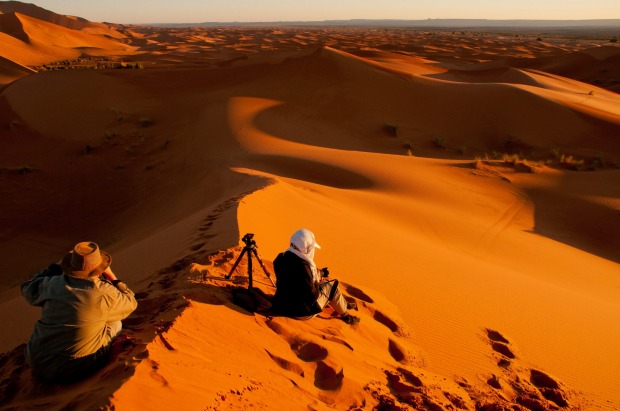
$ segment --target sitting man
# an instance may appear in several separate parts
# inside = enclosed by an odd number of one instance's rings
[[[26,347],[26,359],[34,374],[51,382],[74,382],[90,375],[107,363],[111,342],[119,335],[122,326],[121,321],[137,308],[137,303],[133,292],[115,276],[110,267],[112,256],[100,250],[96,243],[88,242],[80,242],[58,262],[36,274],[21,287],[22,296],[31,304],[42,307],[41,319],[36,322],[33,333]]]
[[[274,309],[285,315],[299,319],[308,319],[321,312],[328,303],[341,317],[347,324],[355,324],[360,321],[359,317],[349,314],[348,310],[357,308],[356,304],[347,302],[338,288],[338,281],[327,281],[321,277],[327,277],[328,273],[326,268],[318,270],[314,262],[315,249],[320,249],[312,232],[306,229],[300,229],[292,235],[289,248],[284,252],[279,254],[274,261],[274,266],[277,282],[277,287],[273,302]]]

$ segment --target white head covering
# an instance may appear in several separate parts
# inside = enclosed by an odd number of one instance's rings
[[[310,230],[303,228],[294,233],[291,237],[290,242],[290,247],[286,251],[292,252],[309,263],[313,274],[314,280],[317,282],[321,280],[316,266],[313,260],[314,258],[315,249],[320,249],[321,247],[316,242],[314,234]]]

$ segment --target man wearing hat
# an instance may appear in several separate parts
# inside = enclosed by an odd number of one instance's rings
[[[22,295],[31,305],[43,307],[41,317],[35,324],[34,330],[26,348],[26,359],[35,375],[53,382],[73,382],[89,376],[106,363],[111,343],[119,334],[122,326],[121,321],[127,317],[136,309],[137,305],[134,294],[124,283],[117,279],[110,267],[112,257],[100,249],[95,242],[80,242],[57,263],[52,264],[23,284],[21,288]]]

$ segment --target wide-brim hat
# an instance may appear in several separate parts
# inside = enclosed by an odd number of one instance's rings
[[[107,253],[101,250],[97,244],[93,242],[80,242],[68,253],[64,256],[61,262],[61,266],[64,274],[71,276],[80,278],[97,277],[111,264],[111,256]]]

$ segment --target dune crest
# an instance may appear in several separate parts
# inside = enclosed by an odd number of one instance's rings
[[[16,3],[26,7],[8,7],[4,4],[0,9],[0,38],[3,44],[0,56],[23,65],[34,66],[40,66],[61,60],[97,56],[120,56],[133,54],[135,48],[120,42],[125,36],[114,29],[103,24],[89,22],[82,19],[73,19],[50,12],[33,5],[16,2],[2,2],[6,3]]]

